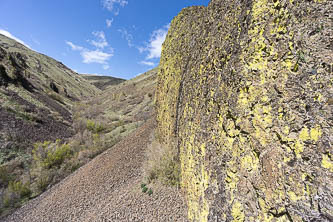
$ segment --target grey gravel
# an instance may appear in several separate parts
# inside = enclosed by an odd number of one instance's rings
[[[167,187],[157,184],[150,185],[154,192],[150,196],[142,192],[140,185],[143,179],[143,173],[142,166],[145,159],[145,150],[151,141],[150,140],[155,124],[153,120],[149,121],[129,136],[109,150],[98,156],[90,162],[37,198],[29,202],[15,212],[4,220],[6,222],[16,222],[23,221],[30,222],[85,221],[89,222],[102,221],[186,221],[187,211],[181,192],[175,188]]]

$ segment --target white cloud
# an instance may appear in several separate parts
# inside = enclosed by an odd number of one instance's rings
[[[118,5],[122,7],[126,6],[128,3],[128,1],[124,0],[102,0],[103,7],[112,12],[113,10],[114,12],[115,6],[116,5]],[[117,8],[115,12],[115,15],[118,15],[119,13],[119,8]]]
[[[18,42],[31,49],[31,47],[18,38],[12,35],[12,34],[5,30],[1,29],[0,30],[0,34],[1,34],[9,38],[13,39]]]
[[[81,55],[83,58],[83,63],[87,63],[88,64],[93,63],[106,64],[106,60],[107,62],[113,55],[114,54],[104,52],[97,50],[92,51],[86,50],[88,51],[83,51],[82,50]]]
[[[113,17],[110,21],[110,19],[106,19],[106,23],[108,29],[109,28],[111,27],[113,22]]]
[[[80,51],[84,50],[84,48],[80,46],[78,46],[69,41],[66,41],[66,44],[70,46],[72,49],[72,50],[76,51]]]
[[[109,68],[107,62],[113,55],[113,49],[109,48],[108,52],[102,51],[108,44],[106,40],[104,32],[100,31],[96,31],[92,33],[96,38],[98,40],[88,40],[88,41],[91,45],[95,46],[95,49],[93,50],[88,49],[84,47],[77,45],[69,41],[66,41],[66,44],[70,46],[73,51],[79,51],[81,56],[83,60],[82,62],[87,64],[94,63],[103,64],[104,66],[103,65],[104,70]]]
[[[107,43],[105,35],[103,31],[96,31],[92,33],[96,38],[98,40],[88,40],[88,42],[97,48],[101,48],[102,49],[106,47],[107,45],[108,47],[108,41]]]
[[[154,62],[146,61],[141,61],[140,64],[150,66],[155,66],[155,63]]]
[[[148,60],[160,58],[162,49],[162,45],[165,40],[170,24],[169,24],[159,29],[152,32],[149,42],[146,45],[146,47],[138,47],[139,53],[148,52],[148,54],[146,58],[146,60]]]
[[[126,39],[129,47],[133,47],[134,46],[132,42],[133,40],[133,36],[124,28],[120,29],[118,29],[118,33],[119,31],[122,35],[122,38]]]

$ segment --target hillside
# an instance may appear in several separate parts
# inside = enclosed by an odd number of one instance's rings
[[[17,42],[0,34],[0,98],[1,102],[0,113],[1,118],[0,135],[0,147],[17,146],[14,144],[7,144],[19,141],[19,143],[25,142],[29,143],[38,141],[51,140],[68,137],[72,134],[69,126],[71,125],[71,110],[74,102],[94,96],[98,94],[99,90],[61,63],[51,58],[31,50]]]
[[[96,222],[109,221],[159,221],[186,222],[186,207],[181,193],[175,187],[167,187],[156,184],[150,184],[151,194],[142,192],[143,172],[142,165],[146,160],[145,153],[147,148],[150,144],[154,128],[154,120],[150,119],[144,125],[121,141],[112,148],[103,153],[84,166],[42,195],[31,201],[8,217],[4,219],[4,222],[27,222],[36,221],[40,222],[81,221],[92,221]]]
[[[68,139],[74,135],[73,122],[73,106],[81,100],[85,100],[98,95],[101,91],[79,75],[65,66],[61,63],[49,57],[33,51],[21,44],[0,34],[0,150],[0,217],[4,205],[10,206],[9,202],[5,205],[6,199],[4,193],[10,184],[12,185],[20,180],[31,183],[30,179],[29,170],[31,167],[33,145],[37,142],[51,141]]]
[[[125,81],[108,77],[99,77],[92,80],[99,85],[103,85],[103,92],[80,75],[69,69],[59,62],[29,49],[13,40],[0,35],[0,96],[1,105],[0,115],[0,218],[12,213],[17,208],[27,201],[36,197],[43,193],[104,151],[112,147],[153,116],[153,97],[156,84],[156,69],[143,74],[129,81]]]
[[[95,86],[101,90],[103,90],[107,88],[109,86],[117,85],[127,80],[119,78],[117,78],[109,76],[104,76],[88,74],[81,74],[82,77]]]
[[[181,185],[186,195],[189,220],[196,221],[333,221],[333,163],[332,142],[333,128],[332,117],[333,73],[328,68],[333,61],[332,42],[333,31],[332,27],[333,1],[322,1],[212,0],[208,7],[196,7],[186,8],[173,20],[163,47],[156,93],[157,123],[160,142],[179,152],[181,165]]]
[[[6,219],[12,221],[28,221],[32,220],[43,221],[61,221],[68,218],[68,212],[77,213],[78,208],[73,208],[77,204],[83,203],[80,199],[91,198],[91,207],[95,207],[97,199],[105,198],[115,203],[117,207],[127,211],[129,209],[122,207],[118,186],[123,187],[121,193],[128,195],[126,199],[138,202],[131,207],[133,212],[132,217],[147,218],[152,218],[152,214],[148,213],[141,207],[143,198],[146,206],[157,206],[162,202],[177,201],[177,205],[166,212],[163,207],[159,209],[159,214],[165,218],[174,212],[176,217],[184,218],[184,211],[175,210],[184,207],[177,190],[161,186],[150,186],[160,194],[153,199],[139,191],[140,183],[144,182],[143,164],[146,160],[146,151],[151,142],[154,128],[152,122],[154,113],[153,108],[154,91],[156,84],[157,70],[155,69],[115,86],[110,86],[98,96],[75,104],[73,110],[73,127],[74,135],[63,143],[59,142],[51,143],[47,142],[35,144],[32,154],[33,158],[24,173],[17,177],[15,184],[8,182],[8,188],[2,191],[2,217],[14,213]],[[102,211],[113,212],[112,215],[103,213],[105,217],[119,218],[119,213],[114,211],[115,207],[109,208],[106,205],[104,209],[97,208],[94,215],[89,215],[101,219]],[[11,171],[18,172],[14,165],[19,162],[17,157],[16,160],[0,166],[0,177]],[[53,198],[62,198],[62,204],[68,203],[72,208],[54,207],[43,209],[42,205],[46,204],[49,206],[54,204]],[[13,209],[21,206],[17,201],[26,201],[37,196],[22,208],[13,213]],[[144,138],[135,131],[147,122],[150,122],[148,127],[144,127]],[[70,191],[69,187],[78,187],[86,187],[75,192]],[[83,216],[80,212],[74,218],[78,219]],[[114,184],[107,192],[105,188],[111,184]],[[81,168],[78,173],[73,173],[77,168]],[[60,196],[64,191],[69,193]],[[123,218],[129,217],[123,213]],[[38,197],[43,191],[45,194]]]

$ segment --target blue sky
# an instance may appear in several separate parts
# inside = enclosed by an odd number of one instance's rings
[[[17,39],[34,50],[55,58],[79,73],[85,73],[109,75],[129,79],[158,65],[161,47],[167,32],[168,26],[173,18],[185,7],[195,5],[208,5],[209,0],[101,0],[0,0],[0,33]]]

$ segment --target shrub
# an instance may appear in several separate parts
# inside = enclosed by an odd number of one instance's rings
[[[102,125],[103,124],[97,123],[91,120],[87,120],[86,126],[88,130],[94,133],[100,133],[104,131],[105,129],[106,128]]]
[[[3,203],[4,207],[14,207],[19,206],[19,204],[22,200],[22,199],[30,197],[31,194],[30,185],[29,183],[24,184],[20,181],[10,181],[8,185],[8,187],[5,191],[3,199]]]
[[[147,187],[143,187],[142,190],[143,193],[145,193],[149,190],[148,189]]]
[[[44,192],[47,188],[50,183],[51,183],[51,179],[47,172],[42,172],[38,177],[36,183],[37,183],[37,187],[39,192]]]
[[[147,176],[148,182],[152,182],[152,181],[157,179],[166,185],[179,186],[180,182],[180,162],[177,155],[177,149],[173,148],[176,146],[163,146],[154,140],[151,145],[147,151],[147,160],[144,167],[146,176]]]
[[[150,187],[147,193],[149,196],[153,194],[153,192],[151,188]]]
[[[121,126],[125,125],[125,124],[124,120],[122,120],[120,119],[116,124],[115,122],[115,126],[116,128]]]
[[[124,125],[121,127],[120,133],[122,133],[126,132],[126,129]]]
[[[47,141],[43,143],[36,143],[32,152],[33,153],[33,157],[37,164],[39,164],[44,168],[50,168],[54,167],[59,166],[67,159],[72,155],[72,151],[69,145],[67,144],[63,144],[61,145],[59,139],[55,144],[51,144],[51,142]]]
[[[23,184],[21,181],[10,181],[8,187],[9,191],[12,192],[17,193],[20,197],[21,198],[27,197],[31,195],[30,184],[28,183]]]

